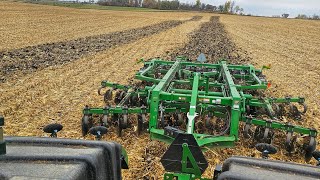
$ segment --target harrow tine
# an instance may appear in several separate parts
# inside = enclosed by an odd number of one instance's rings
[[[244,138],[249,139],[252,137],[252,132],[249,131],[251,131],[252,117],[253,116],[249,116],[246,121],[246,124],[245,124],[243,132]]]
[[[137,131],[138,135],[141,135],[145,128],[146,122],[147,124],[146,115],[146,106],[142,105],[141,107],[142,113],[140,114],[138,114],[138,122]]]
[[[179,109],[177,113],[177,118],[175,122],[176,126],[181,126],[182,125],[184,121],[183,120],[183,115],[180,111]]]
[[[249,135],[253,133],[249,132],[251,128],[251,125],[250,124],[246,124],[244,127],[243,134],[244,138],[249,139],[251,138],[251,135]]]
[[[103,115],[102,120],[102,121],[101,125],[107,127],[108,125],[108,115]]]
[[[92,125],[92,117],[88,115],[84,115],[82,119],[82,134],[83,136],[87,135],[87,134],[89,130]]]
[[[102,86],[98,88],[98,95],[102,96],[101,90],[106,87]]]
[[[128,107],[126,106],[123,107],[124,113],[121,118],[120,116],[118,119],[118,136],[121,137],[122,135],[122,130],[127,128],[128,126]]]
[[[109,117],[108,119],[109,111],[110,107],[109,106],[105,106],[103,110],[103,114],[100,122],[101,126],[109,127],[108,126],[108,121]]]
[[[299,105],[303,107],[303,109],[301,112],[296,105],[290,104],[289,106],[290,108],[289,115],[296,120],[300,120],[302,119],[302,115],[306,113],[307,111],[307,105],[304,103],[300,103],[299,101]]]
[[[294,143],[296,140],[297,139],[293,137],[293,127],[290,123],[288,124],[287,125],[287,131],[286,135],[285,148],[288,153],[291,154],[291,153],[294,149]]]
[[[118,137],[121,137],[122,135],[122,129],[123,131],[122,125],[122,121],[120,117],[118,119]]]
[[[302,113],[298,110],[297,106],[293,105],[294,104],[290,104],[289,103],[290,111],[289,115],[296,120],[301,120],[302,118]]]
[[[295,139],[293,137],[293,132],[288,131],[286,134],[285,148],[288,153],[291,154],[291,153],[294,149],[294,145]]]
[[[316,140],[314,136],[310,136],[310,139],[308,144],[306,144],[305,149],[305,161],[308,162],[310,161],[312,157],[312,153],[315,151],[316,147]]]
[[[88,132],[91,127],[92,127],[93,123],[93,119],[91,114],[84,114],[82,118],[81,123],[82,134],[83,136],[87,135]],[[85,106],[85,110],[87,110],[90,108],[87,106]]]
[[[104,102],[107,104],[112,98],[112,91],[114,90],[111,89],[109,89],[105,92],[104,97]]]
[[[272,142],[269,142],[269,137],[270,129],[269,128],[265,128],[263,137],[263,141],[268,143],[269,144]]]
[[[119,104],[121,101],[123,97],[122,96],[124,91],[120,90],[121,91],[117,91],[114,101],[114,103]]]
[[[265,127],[257,126],[257,127],[254,134],[254,139],[258,142],[262,143],[266,143],[271,144],[273,139],[274,134],[273,130],[267,127]]]
[[[138,114],[137,117],[137,134],[140,135],[142,134],[144,126],[145,119],[145,117],[146,119],[145,114]]]
[[[274,133],[272,129],[271,128],[272,121],[271,120],[267,120],[266,123],[266,125],[263,137],[263,141],[269,144],[271,144],[274,136]]]
[[[273,102],[272,107],[274,114],[273,114],[277,119],[279,117],[280,113],[280,108],[278,104],[274,103]]]
[[[301,113],[304,114],[306,113],[308,108],[306,104],[304,103],[298,103],[302,105],[304,109]]]
[[[205,122],[205,127],[208,129],[212,129],[213,125],[211,121],[212,116],[209,112],[208,114],[206,114],[204,118]]]
[[[140,105],[139,99],[137,95],[132,95],[129,100],[129,102],[130,106],[137,107],[141,106]]]
[[[165,126],[165,120],[164,113],[164,109],[161,103],[159,108],[160,112],[159,117],[160,121],[160,125],[163,129]]]
[[[279,105],[278,118],[282,119],[282,118],[286,113],[285,109],[285,105],[283,104],[281,104]]]
[[[183,119],[182,115],[180,111],[180,109],[177,109],[176,111],[172,113],[171,117],[168,122],[169,126],[181,126],[183,123]]]

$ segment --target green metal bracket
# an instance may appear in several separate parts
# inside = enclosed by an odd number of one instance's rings
[[[191,174],[177,173],[165,173],[164,176],[164,180],[212,180],[208,178],[197,177]]]
[[[195,175],[196,176],[201,176],[201,172],[190,150],[187,143],[183,143],[182,145],[183,149],[182,162],[182,172],[185,173],[190,173]],[[192,167],[188,167],[188,162],[190,162]]]
[[[192,134],[194,129],[194,120],[197,115],[196,110],[197,101],[198,97],[198,90],[199,76],[200,78],[199,73],[195,73],[194,76],[192,91],[190,104],[189,111],[187,115],[188,120],[187,129],[187,133]]]
[[[121,147],[121,168],[124,169],[129,169],[129,162],[127,153],[125,149],[126,148]]]

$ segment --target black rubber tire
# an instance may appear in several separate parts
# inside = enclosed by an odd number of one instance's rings
[[[265,143],[259,143],[255,145],[255,146],[258,151],[263,152],[266,150],[268,151],[268,154],[273,154],[277,153],[277,150],[273,145]]]
[[[318,161],[319,161],[320,157],[320,151],[316,150],[318,151],[314,151],[312,154],[314,158]]]
[[[54,123],[52,124],[46,125],[43,129],[44,132],[49,133],[54,133],[54,131],[57,131],[58,132],[62,130],[63,128],[64,127],[60,124]]]
[[[108,131],[106,127],[102,126],[96,126],[94,127],[93,127],[89,129],[89,133],[96,136],[98,135],[97,132],[99,131],[102,137],[104,134],[107,134],[107,130]]]

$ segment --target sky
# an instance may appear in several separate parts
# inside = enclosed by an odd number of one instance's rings
[[[253,15],[260,15],[265,16],[280,15],[284,13],[289,13],[291,18],[295,17],[299,14],[303,14],[310,15],[316,14],[320,15],[320,0],[235,0],[236,4],[243,8],[244,8],[244,12],[247,14],[249,13]],[[203,3],[210,4],[217,6],[225,3],[227,1],[225,0],[200,0],[202,4]],[[180,0],[180,2],[184,2],[193,3],[197,0]]]

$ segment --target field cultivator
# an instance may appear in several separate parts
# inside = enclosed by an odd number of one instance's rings
[[[136,131],[139,135],[145,130],[149,132],[151,139],[159,140],[171,144],[161,161],[167,171],[191,174],[199,178],[208,165],[201,152],[201,147],[232,147],[239,138],[239,129],[242,129],[243,137],[247,139],[252,139],[254,143],[264,143],[271,144],[276,131],[283,131],[286,135],[284,146],[289,153],[295,149],[295,142],[297,135],[301,135],[305,141],[303,147],[305,153],[306,161],[310,159],[316,147],[317,130],[290,124],[287,119],[301,121],[307,110],[303,97],[289,97],[279,98],[265,97],[263,93],[270,85],[262,73],[263,69],[270,68],[265,66],[260,70],[251,65],[232,65],[223,60],[216,64],[204,63],[205,58],[203,55],[198,57],[198,62],[191,62],[183,57],[177,57],[175,61],[166,61],[159,59],[153,59],[145,63],[138,73],[134,77],[142,82],[133,86],[120,85],[103,80],[97,93],[103,96],[106,104],[104,108],[94,108],[86,106],[83,111],[82,126],[82,132],[84,136],[96,125],[103,127],[104,134],[109,126],[114,125],[118,128],[118,136],[122,135],[123,130],[131,126],[134,113],[137,117]],[[190,160],[191,164],[187,163],[183,159]],[[169,173],[168,178],[175,176]],[[191,165],[191,169],[187,167]]]

